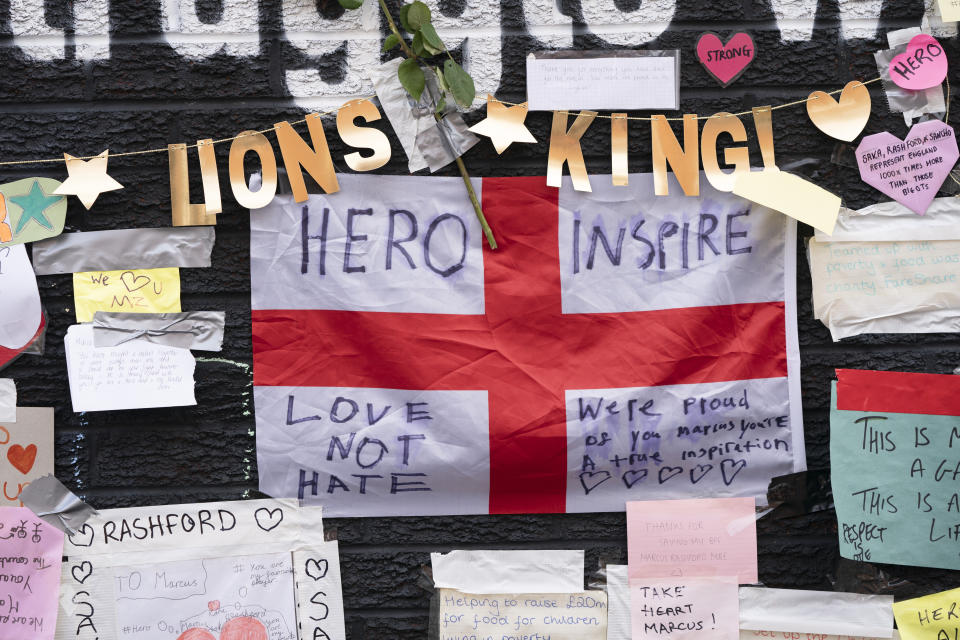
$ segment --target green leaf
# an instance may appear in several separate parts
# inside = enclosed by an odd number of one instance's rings
[[[419,31],[423,38],[425,45],[436,50],[437,53],[441,52],[444,48],[443,42],[430,22],[422,26]]]
[[[475,95],[475,87],[474,82],[470,75],[458,64],[451,59],[447,59],[444,64],[444,77],[456,102],[463,107],[469,107],[473,102]]]
[[[384,42],[382,50],[385,52],[397,46],[400,42],[399,38],[396,34],[392,33],[387,36]]]
[[[409,5],[407,16],[407,22],[414,32],[421,30],[423,26],[431,22],[431,13],[429,7],[421,1],[417,0]]]
[[[446,81],[440,68],[435,68],[433,69],[438,80],[439,87],[443,93],[447,93],[450,91],[449,86]]]
[[[363,0],[338,0],[339,4],[346,9],[353,10],[360,8],[363,4]]]
[[[438,116],[442,115],[446,106],[445,98],[441,97],[435,108],[435,112]]]
[[[422,70],[415,59],[411,58],[407,58],[401,62],[398,68],[398,77],[402,85],[415,100],[419,101],[425,87],[425,77]]]
[[[423,39],[419,31],[414,36],[411,47],[416,55],[420,57],[428,57],[428,52],[424,46]]]
[[[412,33],[417,30],[412,28],[408,20],[408,15],[411,5],[406,4],[401,7],[399,13],[400,20],[403,27],[408,33]]]

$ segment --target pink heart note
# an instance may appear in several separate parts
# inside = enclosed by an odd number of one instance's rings
[[[923,215],[960,156],[953,128],[938,120],[930,120],[913,126],[903,141],[886,131],[863,138],[856,152],[860,172],[862,180],[917,213]]]
[[[719,36],[711,32],[703,33],[697,43],[697,54],[701,63],[709,73],[713,76],[725,87],[730,84],[745,71],[754,58],[755,52],[754,42],[749,34],[742,32],[736,34],[724,45]]]
[[[894,83],[903,88],[910,90],[921,90],[936,86],[943,82],[947,74],[948,66],[947,55],[937,40],[928,34],[919,34],[909,41],[906,52],[895,56],[891,61],[889,67],[890,76]]]

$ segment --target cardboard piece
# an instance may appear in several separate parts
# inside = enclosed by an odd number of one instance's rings
[[[929,120],[913,126],[905,139],[901,140],[888,131],[864,137],[856,151],[857,160],[862,180],[893,199],[903,204],[918,214],[924,214],[960,156],[953,128],[938,120]]]
[[[624,50],[613,53],[606,51],[580,51],[539,52],[528,54],[526,65],[527,97],[530,111],[559,110],[604,110],[663,109],[674,110],[679,108],[679,50]]]
[[[956,453],[960,448],[960,432],[955,428],[960,411],[960,380],[957,376],[845,370],[837,370],[838,382],[833,384],[830,449],[831,460],[843,460],[843,465],[832,465],[832,485],[837,517],[841,556],[858,561],[956,569],[960,569],[960,559],[956,552],[955,514],[960,508],[954,480],[960,476]]]
[[[438,588],[448,588],[471,593],[487,594],[506,593],[565,593],[582,591],[584,586],[584,552],[580,550],[455,550],[445,554],[431,552],[431,561],[434,585]]]
[[[111,347],[95,347],[92,324],[70,326],[64,341],[72,403],[75,412],[195,405],[194,386],[195,359],[189,350],[159,345],[145,341],[134,341]]]
[[[21,507],[20,493],[30,482],[42,476],[53,473],[54,469],[54,408],[17,407],[15,421],[0,421],[0,486],[3,498],[0,502],[0,507]]]
[[[486,595],[465,593],[448,589],[438,589],[439,611],[439,640],[460,640],[473,637],[548,638],[552,640],[607,640],[607,597],[603,590],[564,594],[523,593]]]
[[[906,52],[895,56],[891,61],[889,67],[890,76],[894,83],[905,89],[916,91],[926,89],[940,85],[946,77],[948,70],[948,61],[946,52],[935,38],[928,34],[920,34],[913,37],[908,43]]]
[[[180,276],[178,268],[163,268],[114,271],[80,272],[74,274],[74,301],[77,322],[91,322],[96,311],[149,313],[180,312]]]
[[[631,589],[635,578],[692,577],[716,577],[735,576],[739,584],[752,584],[758,581],[755,503],[754,498],[717,498],[713,499],[673,500],[627,503],[628,552]]]
[[[719,36],[711,31],[701,35],[698,41],[696,49],[698,59],[712,77],[718,80],[723,87],[727,87],[744,73],[753,60],[756,54],[755,44],[751,35],[744,32],[736,33],[724,44]]]
[[[739,640],[737,580],[732,576],[711,577],[660,578],[654,579],[630,578],[632,621],[632,635],[634,640],[697,640],[706,636],[720,640]]]
[[[67,560],[63,568],[61,601],[62,611],[57,628],[56,640],[165,640],[190,631],[204,639],[203,631],[221,639],[243,630],[247,639],[312,637],[345,640],[337,545],[324,542],[320,508],[298,508],[295,501],[252,500],[105,510],[90,519],[65,545]],[[298,636],[298,620],[304,625]]]
[[[840,209],[841,201],[839,197],[800,177],[777,169],[771,170],[744,172],[738,176],[733,189],[734,194],[756,203],[778,211],[799,221],[810,225],[828,234],[832,233]]]
[[[20,507],[0,507],[0,580],[3,584],[3,611],[0,617],[0,637],[21,640],[52,640],[58,620],[58,600],[61,572],[61,559],[64,542],[63,534],[38,518],[28,509]]]

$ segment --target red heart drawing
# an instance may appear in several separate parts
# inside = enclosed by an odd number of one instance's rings
[[[743,73],[753,60],[755,55],[755,47],[754,42],[749,34],[742,32],[735,34],[725,45],[717,34],[708,32],[701,35],[696,48],[698,58],[707,71],[725,87],[729,85]]]
[[[37,447],[34,443],[25,448],[19,445],[13,445],[8,448],[7,453],[7,459],[13,466],[23,474],[27,474],[33,467],[37,454]]]
[[[208,602],[208,610],[212,612],[217,612],[220,608],[220,601],[218,600],[215,600]]]
[[[264,624],[255,618],[249,617],[238,617],[230,620],[223,626],[220,633],[219,640],[269,640],[269,636]],[[192,628],[179,635],[177,640],[217,640],[216,636],[206,629]]]

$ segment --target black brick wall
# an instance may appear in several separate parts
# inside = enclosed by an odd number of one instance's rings
[[[74,321],[71,276],[41,277],[41,291],[50,322],[44,357],[24,356],[2,374],[16,378],[22,406],[56,406],[56,475],[97,508],[257,497],[249,318],[248,213],[232,201],[226,179],[226,145],[218,146],[225,211],[219,218],[212,269],[183,270],[183,309],[224,309],[227,313],[226,345],[222,354],[198,354],[196,407],[79,414],[71,412],[63,348],[63,334]],[[312,61],[288,44],[281,30],[279,0],[259,0],[260,56],[241,59],[221,55],[202,61],[184,61],[161,39],[160,0],[112,0],[110,13],[111,57],[105,61],[30,61],[11,45],[8,0],[0,0],[0,125],[4,160],[131,150],[208,137],[219,138],[303,115],[285,91],[282,70],[315,66],[329,79],[342,74],[343,52]],[[706,115],[799,99],[814,89],[838,89],[851,79],[876,77],[871,51],[885,47],[884,31],[919,24],[923,4],[915,0],[885,0],[879,34],[870,39],[843,41],[835,0],[820,0],[811,41],[784,44],[766,0],[680,0],[670,28],[649,47],[682,49],[682,111]],[[356,640],[424,638],[429,597],[415,585],[420,565],[429,562],[429,552],[454,548],[585,548],[591,570],[599,557],[625,561],[626,523],[622,514],[328,519],[326,527],[337,531],[341,545],[348,638]],[[807,453],[810,469],[828,469],[829,381],[836,366],[949,373],[960,363],[960,338],[954,335],[870,335],[832,343],[826,329],[812,318],[809,275],[799,242],[798,302]],[[838,563],[835,517],[830,510],[790,520],[759,521],[760,578],[767,586],[831,590]],[[111,174],[127,188],[102,195],[90,213],[72,199],[67,224],[69,231],[170,225],[166,155],[159,154],[111,161]],[[843,197],[845,206],[859,208],[883,198],[859,180],[856,169],[829,163],[835,143],[810,125],[801,107],[773,114],[778,162],[814,158],[801,172]],[[719,89],[692,56],[698,34],[707,29],[723,34],[745,29],[754,32],[759,53],[753,65],[730,89]],[[550,116],[532,113],[527,122],[540,143],[514,146],[500,159],[485,141],[467,154],[466,163],[475,175],[544,175]],[[519,101],[524,97],[524,55],[541,46],[526,32],[518,0],[503,0],[503,74],[498,98]],[[897,596],[913,596],[956,586],[956,572],[884,565],[883,583],[897,584]],[[609,129],[599,120],[587,134],[583,145],[591,171],[609,173]],[[650,171],[649,127],[632,121],[630,128],[631,171]],[[872,85],[873,115],[865,133],[887,130],[904,135],[902,117],[888,113],[878,85]],[[600,0],[557,0],[577,26],[576,48],[598,46],[580,20],[580,3]],[[46,165],[20,168],[0,167],[0,182],[40,174],[63,179],[63,172]],[[384,119],[380,122],[393,141],[394,159],[382,172],[405,173],[406,161]],[[960,44],[953,38],[941,40],[954,60],[960,60]],[[64,21],[70,21],[69,1],[53,0]],[[455,16],[465,0],[443,3],[444,12]],[[191,157],[195,201],[200,189],[195,157]],[[335,135],[330,135],[334,158],[344,153]],[[879,582],[858,580],[856,589],[873,590]],[[200,11],[215,16],[219,3],[207,2]],[[617,0],[619,9],[635,9],[639,1]],[[336,11],[331,0],[317,0],[324,12]],[[960,87],[959,64],[950,70],[954,86]],[[811,236],[811,229],[801,225],[801,238]]]

